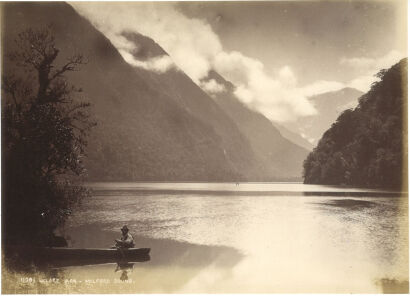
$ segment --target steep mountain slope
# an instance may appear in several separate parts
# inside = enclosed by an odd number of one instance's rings
[[[86,20],[81,17],[66,3],[11,3],[3,5],[3,51],[5,55],[13,50],[13,40],[15,35],[29,27],[35,28],[51,23],[55,32],[57,45],[61,50],[59,61],[75,52],[85,53],[90,62],[69,78],[74,85],[82,87],[87,98],[92,104],[93,113],[98,125],[92,132],[88,147],[88,157],[86,161],[90,179],[101,180],[233,180],[240,178],[252,178],[248,174],[249,168],[255,165],[255,158],[248,142],[231,119],[204,93],[186,75],[177,82],[171,77],[162,77],[142,69],[132,67],[126,63],[111,43]],[[183,97],[187,102],[189,97],[192,101],[190,108],[197,104],[196,109],[202,112],[191,111],[174,97],[179,93],[170,94],[162,84],[166,78],[180,85],[179,89],[188,91]],[[5,75],[10,68],[6,59],[4,66]]]
[[[282,125],[278,123],[273,123],[273,124],[279,131],[283,137],[300,146],[310,151],[314,148],[314,145],[308,141],[298,134],[286,128]]]
[[[231,161],[231,165],[249,179],[258,180],[262,177],[266,177],[266,173],[257,169],[258,165],[257,159],[252,150],[249,141],[238,128],[234,121],[199,87],[182,71],[176,68],[172,68],[164,73],[159,73],[154,71],[146,72],[150,79],[149,83],[156,89],[160,89],[171,99],[177,103],[183,110],[201,121],[210,125],[220,138],[224,155]],[[135,33],[125,33],[124,37],[136,44],[139,50],[133,56],[139,60],[145,60],[168,54],[161,47],[148,37]]]
[[[87,151],[86,166],[91,180],[131,181],[135,180],[214,181],[239,180],[268,181],[301,178],[302,161],[308,152],[304,149],[284,139],[270,121],[260,114],[250,110],[239,102],[230,90],[213,99],[199,87],[183,72],[176,68],[160,73],[128,65],[110,41],[69,5],[61,3],[9,3],[4,5],[3,41],[5,54],[13,51],[13,37],[28,27],[38,28],[52,23],[58,47],[62,49],[58,60],[61,64],[67,56],[77,52],[83,53],[89,60],[88,64],[69,78],[74,85],[82,87],[84,96],[92,103],[93,116],[98,124],[91,133]],[[142,62],[168,54],[151,39],[134,32],[124,32],[123,36],[138,45],[133,57]],[[229,85],[222,77],[213,72],[222,83]],[[5,59],[5,74],[11,68]]]
[[[210,71],[208,79],[213,79],[220,84],[224,85],[225,91],[220,92],[213,95],[214,99],[222,108],[237,124],[239,128],[250,141],[253,150],[260,161],[260,169],[267,172],[272,175],[283,176],[289,178],[301,177],[301,167],[305,158],[309,151],[299,146],[284,138],[272,122],[261,114],[251,110],[239,101],[233,94],[234,86],[214,71]]]
[[[208,79],[212,79],[225,86],[226,91],[212,96],[221,109],[235,122],[241,132],[249,143],[256,157],[255,162],[256,166],[248,166],[247,169],[253,180],[291,179],[300,178],[302,163],[308,152],[284,139],[268,119],[258,112],[252,111],[242,104],[238,100],[233,94],[233,85],[228,82],[215,71],[211,71],[209,75]],[[166,89],[168,94],[181,106],[198,117],[205,121],[211,119],[208,114],[202,111],[207,108],[206,103],[212,106],[211,110],[218,110],[203,96],[210,97],[195,85],[187,83],[190,80],[182,71],[170,70],[163,74],[152,73],[151,76],[156,79],[158,86]],[[141,51],[134,54],[137,59],[143,60],[148,52],[150,57],[156,57],[166,54],[153,40],[145,36],[133,33],[124,35],[131,41],[135,41]]]
[[[370,91],[361,97],[358,106],[353,110],[349,109],[343,112],[329,130],[326,131],[318,145],[308,157],[304,164],[305,183],[332,184],[341,184],[371,187],[386,187],[406,190],[408,153],[407,146],[407,116],[408,104],[407,75],[408,71],[407,58],[387,70],[381,71],[378,75],[382,80],[373,85]]]
[[[312,143],[316,145],[323,134],[337,118],[343,110],[356,107],[358,102],[358,98],[364,93],[352,88],[345,88],[338,91],[329,92],[308,98],[313,104],[317,110],[318,114],[311,116],[301,118],[294,122],[285,123],[284,126],[291,131],[301,135]]]

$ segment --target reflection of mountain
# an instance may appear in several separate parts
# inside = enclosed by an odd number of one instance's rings
[[[314,96],[309,98],[319,113],[315,115],[301,118],[295,122],[285,123],[284,126],[291,131],[303,136],[314,144],[318,144],[317,143],[323,134],[339,116],[341,112],[347,109],[356,107],[359,97],[364,93],[352,88],[345,88],[339,91],[329,92]]]
[[[93,115],[98,125],[92,132],[89,142],[86,163],[91,180],[198,180],[202,181],[215,180],[267,180],[301,176],[301,159],[308,153],[303,149],[282,138],[266,118],[245,108],[241,111],[243,115],[234,116],[221,103],[217,103],[203,91],[186,75],[181,71],[172,69],[162,74],[130,66],[123,59],[115,47],[85,19],[81,17],[66,3],[11,3],[3,6],[4,10],[3,50],[5,54],[13,50],[13,40],[15,35],[28,27],[38,28],[52,22],[58,46],[61,50],[60,60],[74,52],[84,53],[89,59],[89,63],[69,78],[74,85],[82,87],[87,98],[92,104]],[[124,37],[139,44],[139,50],[133,54],[140,60],[146,60],[166,53],[152,40],[137,34],[125,33]],[[8,69],[6,60],[4,67],[6,74]],[[243,108],[235,100],[236,108]]]
[[[306,183],[325,184],[343,184],[356,186],[377,187],[392,187],[400,189],[407,181],[407,133],[406,129],[407,121],[407,59],[404,59],[388,70],[380,72],[381,81],[373,85],[370,91],[361,97],[358,106],[353,110],[349,109],[343,112],[332,126],[325,133],[314,150],[308,157],[304,165]]]

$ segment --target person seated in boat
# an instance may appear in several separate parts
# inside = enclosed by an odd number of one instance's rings
[[[120,239],[116,239],[115,241],[116,243],[115,247],[120,248],[130,248],[134,247],[134,243],[133,238],[131,234],[129,234],[129,230],[127,226],[125,225],[121,228],[122,236]]]

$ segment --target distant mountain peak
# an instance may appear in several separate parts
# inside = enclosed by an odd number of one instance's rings
[[[348,87],[339,90],[328,92],[309,97],[309,99],[315,107],[319,114],[313,116],[303,117],[294,122],[284,123],[283,126],[290,131],[302,135],[305,139],[309,139],[311,143],[316,144],[323,134],[344,110],[354,108],[358,105],[358,100],[364,93],[354,88]]]
[[[336,98],[344,96],[357,97],[359,97],[364,94],[363,92],[357,89],[350,87],[346,87],[339,90],[333,91],[331,91],[315,95],[309,97],[310,100],[317,100],[317,99],[326,97],[327,98]]]

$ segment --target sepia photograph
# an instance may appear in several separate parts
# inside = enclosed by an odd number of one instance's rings
[[[0,2],[1,44],[1,294],[231,294],[248,293],[409,294],[408,126],[408,0],[271,1],[102,1]]]

